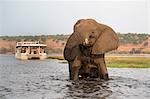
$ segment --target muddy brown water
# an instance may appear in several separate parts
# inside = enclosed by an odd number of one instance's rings
[[[61,61],[55,60],[51,60],[49,59],[41,61],[39,60],[25,60],[27,61],[16,60],[13,55],[0,55],[0,99],[150,99],[150,69],[130,69],[126,68],[122,69],[118,68],[109,68],[109,74],[111,78],[111,80],[107,81],[101,81],[83,80],[76,82],[68,80],[68,74],[69,76],[68,69],[68,65],[66,64],[61,63]]]

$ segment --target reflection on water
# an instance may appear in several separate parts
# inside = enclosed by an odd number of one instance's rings
[[[56,60],[46,60],[42,61],[38,60],[27,60],[25,61],[17,60],[11,55],[1,55],[0,58],[0,99],[63,99],[61,98],[68,99],[121,99],[149,99],[150,97],[150,69],[120,69],[114,68],[108,69],[110,74],[111,80],[107,81],[100,81],[94,80],[96,81],[86,80],[88,81],[83,80],[76,82],[68,80],[68,68],[67,64],[61,64],[60,61]]]

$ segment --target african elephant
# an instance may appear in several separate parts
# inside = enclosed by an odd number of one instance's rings
[[[80,72],[82,71],[86,72],[87,71],[89,72],[87,68],[89,68],[90,65],[95,65],[98,71],[98,77],[105,80],[109,79],[108,74],[108,73],[105,62],[104,55],[106,52],[114,50],[118,48],[118,43],[119,41],[117,35],[113,29],[106,25],[99,23],[92,19],[81,19],[76,22],[74,26],[74,30],[72,34],[68,39],[64,50],[64,58],[68,61],[69,67],[70,79],[73,80],[78,80]],[[85,67],[87,69],[84,69]],[[83,69],[81,69],[82,67]]]

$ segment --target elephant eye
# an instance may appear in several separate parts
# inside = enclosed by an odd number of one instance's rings
[[[90,35],[89,38],[94,38],[94,36]]]
[[[94,31],[91,32],[94,33]]]

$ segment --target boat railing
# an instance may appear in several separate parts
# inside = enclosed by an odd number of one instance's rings
[[[37,42],[17,42],[16,46],[19,46],[29,44],[39,44],[39,41],[35,41]]]

